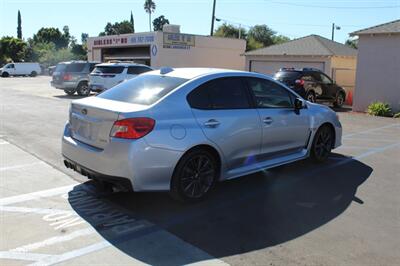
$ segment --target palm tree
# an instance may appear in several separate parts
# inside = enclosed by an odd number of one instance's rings
[[[149,14],[149,27],[151,32],[151,14],[155,11],[156,7],[156,3],[155,5],[154,1],[150,0],[145,0],[144,6],[145,12]]]

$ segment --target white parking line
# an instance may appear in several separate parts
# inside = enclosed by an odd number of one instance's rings
[[[39,261],[51,256],[51,255],[46,254],[34,253],[25,253],[6,251],[0,251],[0,259],[9,259],[18,260],[35,261]]]
[[[1,171],[11,170],[16,169],[28,167],[33,166],[40,164],[46,164],[44,163],[45,162],[39,161],[37,162],[26,164],[17,165],[5,167],[1,167],[0,170]]]
[[[26,245],[10,250],[10,252],[27,252],[44,247],[53,245],[59,243],[72,240],[79,237],[90,235],[96,233],[96,232],[97,231],[92,228],[87,228],[79,230],[78,230],[66,235],[52,237],[45,240],[30,244]]]
[[[342,136],[345,138],[346,138],[357,135],[361,134],[370,133],[368,132],[380,131],[378,130],[394,127],[396,127],[400,126],[400,123],[394,123],[396,124],[392,124],[376,128],[369,129],[357,132],[346,134]]]
[[[3,198],[0,199],[0,206],[14,204],[31,200],[34,200],[47,197],[50,197],[66,193],[72,189],[77,184],[72,184],[74,185],[69,185],[61,187],[54,188],[46,190],[39,191],[25,194]]]
[[[45,214],[56,214],[71,213],[72,211],[56,209],[40,208],[33,208],[21,207],[5,206],[1,206],[0,204],[0,211],[3,212],[9,212],[26,213]]]

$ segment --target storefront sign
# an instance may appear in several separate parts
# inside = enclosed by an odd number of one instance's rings
[[[164,48],[170,48],[167,46],[171,46],[172,49],[174,46],[178,47],[191,46],[195,46],[195,35],[184,34],[176,33],[163,33],[163,42]]]
[[[153,43],[155,38],[153,34],[151,35],[137,35],[121,37],[107,37],[95,40],[93,41],[94,46],[116,46],[120,45],[139,44],[149,44]]]

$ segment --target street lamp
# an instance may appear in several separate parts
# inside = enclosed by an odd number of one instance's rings
[[[214,0],[213,3],[212,19],[211,25],[211,29],[210,36],[213,36],[214,26],[214,21],[216,20],[215,13],[216,0]]]
[[[334,41],[334,34],[335,30],[339,30],[342,28],[339,26],[335,25],[335,23],[332,23],[332,41]]]

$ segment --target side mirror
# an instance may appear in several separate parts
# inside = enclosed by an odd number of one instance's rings
[[[298,111],[305,108],[305,105],[304,101],[299,98],[296,98],[294,102],[294,108],[296,113],[300,112]]]

